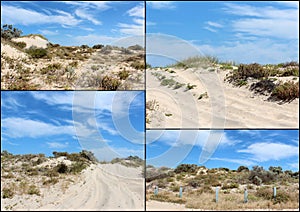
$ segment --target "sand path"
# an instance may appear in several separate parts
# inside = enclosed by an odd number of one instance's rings
[[[174,69],[176,73],[171,73],[161,70],[153,70],[147,70],[147,101],[152,100],[156,100],[159,106],[159,110],[151,111],[149,117],[150,121],[147,125],[148,128],[237,128],[298,128],[299,112],[298,113],[299,102],[299,98],[289,103],[280,104],[275,102],[268,101],[266,96],[256,95],[247,88],[243,87],[235,87],[224,81],[225,76],[229,71],[212,72],[201,70],[192,70]],[[178,82],[197,86],[193,89],[186,91],[186,85],[178,89],[175,89],[160,85],[161,81],[151,73],[159,73],[165,75],[167,79],[173,79]],[[208,98],[198,99],[199,95],[206,93],[208,94]],[[165,114],[173,114],[168,116]]]
[[[57,199],[56,201],[46,205],[39,209],[64,210],[139,210],[143,210],[144,206],[143,199],[143,178],[126,178],[122,177],[122,173],[114,172],[116,170],[112,164],[104,166],[102,165],[95,166],[95,164],[83,173],[84,178],[85,179],[78,184],[69,188],[64,195]],[[110,172],[105,171],[111,167]]]

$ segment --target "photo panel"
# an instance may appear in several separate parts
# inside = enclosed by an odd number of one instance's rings
[[[146,2],[146,58],[147,66],[146,75],[147,129],[177,128],[236,129],[266,129],[275,128],[282,129],[299,128],[299,50],[298,46],[299,38],[297,31],[299,27],[299,3],[269,2],[225,2],[219,1],[203,2],[182,1],[178,2]],[[280,21],[273,15],[280,14]]]
[[[146,210],[212,210],[260,210],[264,209],[277,210],[297,210],[299,203],[299,193],[298,189],[299,183],[299,130],[146,130]]]
[[[144,109],[145,93],[141,91],[39,91],[1,91],[1,209],[6,210],[138,210],[144,210],[144,162],[145,122]]]
[[[103,1],[21,1],[1,1],[1,90],[145,90],[145,47],[144,43],[145,29],[144,19],[145,13],[144,1],[107,2]]]

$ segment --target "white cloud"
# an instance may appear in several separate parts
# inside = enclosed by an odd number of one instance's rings
[[[299,155],[299,147],[291,145],[289,145],[281,143],[266,143],[262,142],[260,143],[256,143],[252,144],[245,149],[238,150],[237,152],[242,153],[247,153],[251,155],[253,160],[263,162],[271,160],[280,160]]]
[[[212,32],[216,32],[218,31],[210,27],[206,26],[206,27],[203,28],[206,29]]]
[[[143,18],[145,17],[145,9],[144,4],[139,4],[141,5],[138,5],[134,7],[127,11],[127,14],[130,16],[138,17]]]
[[[292,168],[293,169],[299,170],[299,162],[295,162],[297,163],[288,163],[288,166]]]
[[[208,160],[214,160],[228,162],[242,165],[247,166],[251,166],[256,165],[256,163],[252,161],[248,160],[241,159],[237,159],[223,158],[211,158]]]
[[[290,9],[277,8],[269,6],[265,6],[263,7],[229,3],[225,3],[226,7],[222,9],[228,13],[246,18],[237,19],[232,21],[232,26],[234,31],[245,33],[252,35],[261,36],[268,36],[277,38],[290,39],[299,39],[299,8],[288,8]]]
[[[73,126],[69,125],[62,125],[58,126],[51,124],[45,122],[28,119],[11,117],[12,118],[6,118],[2,120],[2,124],[3,134],[4,134],[9,137],[14,138],[18,138],[27,137],[34,138],[46,136],[60,135],[63,134],[68,135],[72,135],[74,134],[74,130]]]
[[[38,12],[33,10],[25,9],[13,6],[11,6],[1,5],[1,15],[2,22],[4,22],[14,24],[30,25],[33,24],[48,24],[52,23],[59,24],[67,26],[74,26],[78,25],[81,21],[77,19],[73,16],[70,14],[63,11],[58,10],[54,11],[59,14],[54,15],[54,14],[50,15]]]
[[[112,7],[108,5],[112,2],[106,1],[60,1],[58,2],[63,3],[78,6],[84,8],[96,9],[102,11],[106,10]]]
[[[298,41],[286,41],[278,42],[267,38],[255,40],[227,42],[226,44],[220,45],[197,45],[199,51],[209,55],[217,55],[220,60],[227,61],[234,61],[238,63],[251,63],[253,62],[265,64],[270,63],[279,63],[289,61],[299,61],[298,52]],[[295,48],[291,48],[292,45]]]
[[[46,30],[38,30],[44,35],[51,35],[49,36],[54,35],[60,34],[58,32],[58,30],[52,31],[48,30],[44,29]]]
[[[62,149],[68,147],[69,143],[67,142],[63,143],[59,142],[46,142],[46,144],[47,144],[49,148],[54,149]]]
[[[6,96],[5,98],[1,98],[1,107],[13,110],[16,110],[20,108],[20,107],[24,107],[24,105],[20,103],[17,99],[10,96]]]
[[[276,1],[276,3],[284,5],[288,7],[300,8],[299,7],[299,2],[297,1]]]
[[[209,21],[205,23],[207,23],[207,25],[218,28],[222,28],[224,26],[216,22]]]
[[[162,130],[149,130],[151,131],[147,131],[147,144],[151,144],[151,143],[155,144],[156,141],[163,142],[168,145],[173,146],[177,146],[187,145],[198,146],[202,147],[207,144],[205,143],[217,142],[217,143],[216,147],[218,144],[223,145],[232,145],[236,143],[236,141],[228,138],[228,137],[224,131],[212,130],[200,130],[202,131],[192,130],[174,131],[170,130],[166,131]]]
[[[63,105],[65,104],[70,105],[74,102],[73,101],[74,92],[70,91],[71,92],[51,92],[51,95],[49,95],[49,92],[44,92],[40,91],[42,92],[30,92],[30,93],[35,99],[44,101],[45,102],[50,105]]]
[[[83,9],[76,9],[75,12],[76,15],[81,18],[91,21],[92,23],[96,25],[100,25],[102,24],[101,21],[98,20],[92,16],[90,12]]]
[[[77,36],[73,37],[72,39],[72,43],[74,43],[74,45],[82,45],[83,43],[88,45],[91,46],[95,45],[96,44],[102,44],[106,45],[110,44],[115,41],[119,39],[120,38],[114,37],[112,37],[103,35],[91,34],[87,34],[89,35]]]
[[[152,8],[155,9],[174,9],[175,7],[174,2],[170,1],[146,1],[147,5]]]

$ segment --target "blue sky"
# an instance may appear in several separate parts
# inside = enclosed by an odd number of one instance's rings
[[[144,159],[144,92],[130,92],[120,91],[116,92],[106,91],[100,92],[86,91],[82,92],[78,91],[72,92],[39,91],[29,92],[16,91],[10,92],[1,91],[1,149],[6,150],[15,154],[38,153],[43,153],[51,156],[53,151],[57,151],[78,152],[84,149],[92,151],[97,156],[99,160],[110,160],[116,157],[126,157],[132,155],[136,155]]]
[[[277,1],[249,2],[245,1],[241,2],[214,1],[210,2],[188,2],[180,1],[178,2],[147,2],[146,9],[146,32],[155,34],[151,36],[147,35],[146,43],[148,54],[161,54],[167,57],[178,60],[195,55],[195,49],[201,54],[217,56],[221,61],[234,61],[238,63],[249,63],[256,62],[264,64],[273,63],[278,63],[290,61],[299,61],[299,2],[291,2]],[[147,62],[153,65],[166,65],[172,60],[159,62],[157,58],[148,56]],[[178,37],[174,38],[163,37],[164,34]],[[182,40],[189,43],[181,46]]]
[[[266,170],[271,166],[280,166],[285,170],[299,171],[299,130],[235,130],[213,131],[201,130],[197,131],[185,130],[180,131],[172,130],[161,131],[159,130],[151,130],[146,133],[147,142],[146,153],[147,164],[158,166],[176,167],[179,164],[186,163],[193,164],[204,165],[208,168],[213,168],[226,167],[232,169],[237,169],[241,164],[250,168],[255,165],[263,166]],[[217,148],[209,160],[203,164],[198,163],[200,155],[210,134],[211,133],[220,134],[220,142]]]
[[[62,45],[81,45],[83,44],[92,45],[100,43],[103,44],[113,44],[121,39],[131,37],[131,41],[128,45],[133,45],[137,43],[143,46],[144,26],[144,1],[138,1],[134,2],[130,1],[121,2],[93,1],[6,1],[1,1],[1,24],[12,24],[19,29],[23,30],[24,34],[41,34],[48,38],[51,43],[58,43]]]

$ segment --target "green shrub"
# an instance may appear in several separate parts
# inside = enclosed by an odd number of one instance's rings
[[[144,70],[145,68],[145,63],[140,61],[133,61],[135,62],[131,63],[131,67],[133,67],[135,69],[140,70]]]
[[[256,92],[254,93],[263,94],[268,94],[272,92],[276,86],[274,82],[270,79],[263,79],[258,82],[254,83],[250,86],[250,90]]]
[[[248,173],[249,169],[249,168],[245,166],[239,166],[237,170],[237,172],[247,171]]]
[[[197,86],[198,85],[190,85],[190,83],[188,83],[187,87],[186,85],[186,90],[190,90]]]
[[[160,84],[163,86],[173,87],[171,86],[175,85],[176,81],[173,79],[163,79]]]
[[[30,185],[27,193],[30,195],[35,195],[33,194],[40,196],[40,190],[34,185]]]
[[[272,91],[271,96],[273,99],[285,101],[291,101],[297,98],[299,98],[299,84],[292,81],[288,81],[290,82],[286,82],[283,84],[281,84],[275,87],[276,88]]]
[[[13,193],[12,189],[8,188],[3,188],[2,191],[2,197],[3,199],[8,198],[12,198],[14,195],[14,191]]]
[[[55,168],[55,170],[59,173],[67,173],[69,170],[68,166],[66,164],[62,163],[58,164]]]
[[[197,165],[195,164],[182,164],[178,165],[175,169],[174,172],[178,174],[178,173],[185,172],[192,173],[197,172]]]
[[[31,47],[30,48],[26,50],[26,53],[30,55],[33,58],[45,58],[43,57],[47,56],[47,50],[43,48],[40,48],[34,47],[33,46]]]
[[[83,162],[77,162],[73,163],[70,167],[70,171],[68,172],[75,174],[79,173],[87,167],[87,165]]]
[[[129,71],[124,70],[119,72],[118,71],[118,75],[121,80],[126,80],[129,76]]]
[[[20,48],[23,49],[25,48],[27,44],[24,42],[13,42],[14,44],[15,45]]]
[[[221,188],[223,190],[237,188],[239,188],[239,185],[236,183],[232,183],[228,184],[224,184]]]
[[[95,45],[91,48],[96,49],[101,49],[105,46],[101,44],[96,44],[98,45]]]
[[[117,90],[117,89],[121,84],[120,80],[118,79],[107,76],[106,76],[102,79],[101,84],[101,88],[104,90]]]

